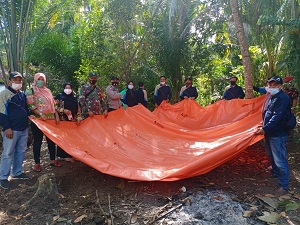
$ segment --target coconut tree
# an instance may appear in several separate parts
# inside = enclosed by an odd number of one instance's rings
[[[254,97],[253,92],[253,87],[251,73],[251,60],[249,52],[249,48],[247,38],[244,29],[242,19],[239,8],[238,1],[236,0],[230,0],[230,4],[233,18],[236,30],[242,57],[243,66],[244,68],[244,72],[245,90],[246,98],[252,98]]]

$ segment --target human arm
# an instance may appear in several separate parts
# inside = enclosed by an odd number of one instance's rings
[[[240,86],[239,89],[239,96],[237,96],[241,99],[243,99],[245,96],[245,94],[242,88]]]
[[[280,99],[276,99],[276,101],[272,100],[271,99],[271,104],[268,108],[265,114],[264,119],[264,126],[261,128],[265,131],[264,132],[268,134],[269,133],[273,130],[276,130],[278,125],[283,119],[285,116],[287,111],[290,111],[290,102],[288,98],[288,96],[285,100],[285,98]]]
[[[114,91],[112,87],[109,86],[106,90],[106,93],[109,98],[114,100],[119,99],[121,99],[122,95],[116,91]]]

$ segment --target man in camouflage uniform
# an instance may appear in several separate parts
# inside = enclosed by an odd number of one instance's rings
[[[91,118],[95,115],[104,114],[105,118],[108,116],[107,107],[104,100],[104,96],[101,90],[96,84],[98,80],[98,75],[94,72],[90,72],[88,78],[88,83],[82,86],[79,92],[79,101],[82,113],[83,118],[91,117]]]

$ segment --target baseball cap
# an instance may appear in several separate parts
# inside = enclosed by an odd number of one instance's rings
[[[21,74],[20,73],[15,71],[16,72],[11,72],[9,76],[9,80],[11,80],[13,78],[19,77],[23,78]]]
[[[97,78],[99,76],[94,72],[90,72],[88,77],[91,78]]]
[[[274,81],[279,84],[283,84],[283,82],[282,78],[281,78],[277,76],[274,76],[272,77],[267,81],[270,82]]]

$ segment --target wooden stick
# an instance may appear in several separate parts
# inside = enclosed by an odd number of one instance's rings
[[[165,213],[160,216],[153,221],[149,223],[149,225],[153,224],[157,221],[163,218],[177,209],[178,209],[184,205],[188,202],[192,203],[191,202],[191,200],[188,196],[187,198],[183,199],[181,204],[178,205],[172,208]]]
[[[108,195],[108,199],[109,207],[109,211],[111,219],[111,224],[114,225],[112,212],[111,208],[110,195],[109,193]]]

